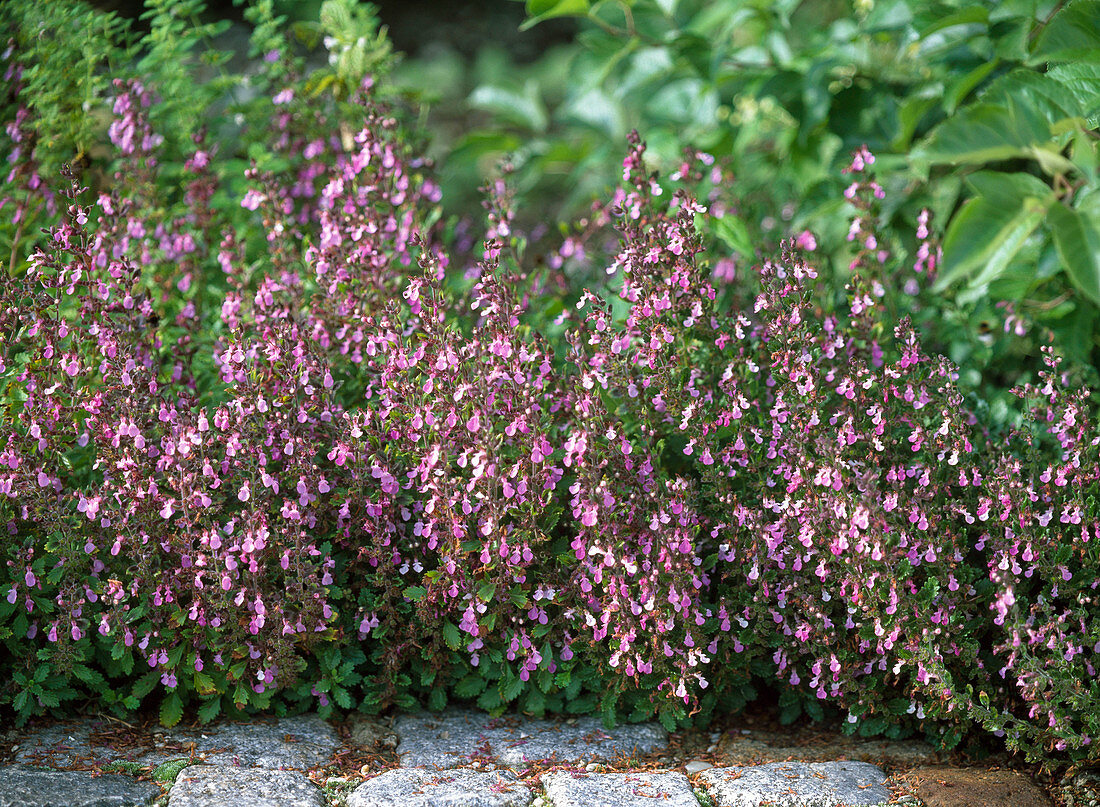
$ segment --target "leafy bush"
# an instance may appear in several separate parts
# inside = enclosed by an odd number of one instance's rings
[[[167,725],[193,706],[204,721],[224,710],[372,709],[470,699],[486,710],[600,712],[608,722],[658,717],[668,727],[745,703],[762,677],[780,687],[786,716],[846,713],[851,731],[897,735],[921,729],[948,747],[981,727],[1036,759],[1093,758],[1096,543],[1100,437],[1087,397],[1049,351],[1040,383],[1020,389],[1032,420],[1002,434],[968,411],[955,365],[926,353],[900,310],[918,305],[940,256],[925,213],[913,238],[915,263],[880,230],[880,209],[893,203],[862,146],[845,167],[851,248],[844,310],[836,311],[834,277],[818,277],[818,240],[807,230],[761,265],[755,282],[715,289],[731,258],[710,234],[746,235],[725,221],[724,174],[710,154],[689,150],[669,181],[648,170],[640,137],[632,133],[619,187],[541,270],[535,268],[506,182],[490,182],[481,254],[470,266],[455,261],[439,217],[440,186],[400,123],[358,61],[317,81],[278,52],[270,95],[250,103],[249,164],[194,131],[186,148],[157,131],[157,85],[119,77],[109,100],[110,177],[90,196],[73,168],[52,197],[58,214],[28,262],[1,276],[0,520],[7,529],[0,580],[0,639],[7,650],[0,701],[21,720],[87,696],[119,711],[156,701]],[[600,260],[608,225],[618,232],[601,285],[568,299],[568,261]],[[342,6],[325,5],[327,25],[367,25]],[[30,185],[30,169],[12,174],[10,196]],[[26,132],[47,125],[19,103]],[[270,16],[256,36],[278,42]]]
[[[866,143],[888,171],[890,202],[880,210],[882,242],[914,254],[913,231],[924,208],[946,230],[942,272],[914,322],[929,343],[964,367],[963,385],[1000,409],[1012,402],[996,393],[1037,377],[1037,355],[1048,331],[1066,356],[1099,368],[1097,313],[1100,302],[1097,199],[1097,66],[1099,5],[1093,0],[1062,4],[886,0],[850,4],[818,0],[766,3],[738,0],[637,0],[633,2],[530,0],[527,25],[562,16],[578,17],[584,26],[571,50],[554,52],[535,66],[485,72],[466,103],[493,118],[458,138],[447,161],[457,184],[468,181],[470,163],[482,166],[505,153],[515,153],[516,182],[536,219],[548,208],[551,216],[573,215],[615,180],[619,143],[632,127],[644,132],[658,167],[673,171],[685,141],[727,161],[737,180],[737,202],[708,233],[725,239],[734,259],[745,267],[806,228],[815,232],[823,277],[842,289],[852,255],[846,237],[841,170],[848,154]]]

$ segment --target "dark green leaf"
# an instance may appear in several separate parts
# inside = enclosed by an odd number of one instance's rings
[[[197,714],[201,723],[207,723],[213,720],[219,713],[221,709],[221,697],[215,697],[205,702],[199,707]]]
[[[528,18],[520,27],[521,31],[526,30],[545,20],[566,16],[584,16],[588,14],[590,6],[589,0],[527,0],[525,9]]]
[[[1057,13],[1043,29],[1036,41],[1031,54],[1031,62],[1085,60],[1096,61],[1100,52],[1100,0],[1075,0]]]
[[[1035,144],[1047,142],[1050,138],[1050,127],[1032,112],[1022,111],[1018,108],[981,103],[963,109],[936,127],[922,146],[915,150],[914,158],[943,163],[980,163],[1028,156]]]
[[[1075,287],[1095,303],[1100,305],[1100,218],[1095,211],[1085,211],[1069,208],[1059,202],[1050,208],[1050,219],[1055,241],[1059,254]]]
[[[455,685],[454,690],[455,695],[460,698],[467,699],[473,698],[479,695],[485,690],[486,684],[485,680],[480,676],[474,673],[471,673],[463,678]]]
[[[995,204],[984,197],[976,197],[967,201],[949,225],[944,241],[944,268],[933,288],[940,292],[962,278],[978,272],[969,285],[974,288],[987,284],[1002,272],[1044,218],[1046,209],[1045,203],[1033,198],[1022,199],[1016,207],[1002,205],[1000,200]]]
[[[172,727],[179,723],[183,713],[183,703],[178,693],[172,692],[162,701],[160,712],[160,722],[163,727]]]
[[[462,645],[461,635],[457,627],[451,621],[446,621],[443,626],[442,633],[445,642],[451,650],[458,650]]]

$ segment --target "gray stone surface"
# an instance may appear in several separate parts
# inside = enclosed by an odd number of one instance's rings
[[[325,807],[325,802],[321,792],[304,774],[292,771],[280,771],[207,765],[193,765],[181,772],[169,794],[168,807]]]
[[[868,763],[847,761],[822,763],[775,763],[751,767],[706,770],[699,776],[719,807],[759,807],[764,804],[780,807],[867,807],[886,804],[891,798],[891,792],[884,786],[885,776],[881,769]]]
[[[16,762],[49,767],[70,767],[76,765],[99,765],[115,758],[108,748],[94,746],[90,739],[93,734],[109,727],[105,721],[85,720],[25,730],[16,735],[16,741],[19,747],[14,758]]]
[[[524,767],[528,762],[551,760],[564,763],[574,763],[601,760],[611,761],[636,753],[650,753],[667,747],[668,736],[663,727],[654,723],[624,725],[607,732],[596,718],[583,718],[566,721],[539,720],[519,717],[491,718],[483,714],[455,710],[440,715],[423,713],[400,716],[393,724],[399,738],[398,753],[403,767],[461,767],[476,761],[489,761],[511,768]]]
[[[687,776],[677,773],[591,773],[555,772],[543,776],[541,780],[547,797],[555,807],[655,807],[659,804],[665,807],[700,807]]]
[[[525,807],[531,803],[534,794],[508,771],[478,771],[466,769],[439,771],[403,768],[386,772],[361,784],[348,798],[347,807],[390,807],[397,804],[403,807]]]
[[[136,761],[146,764],[156,764],[183,756],[193,756],[208,764],[276,769],[306,769],[326,763],[341,743],[334,729],[315,714],[271,720],[254,718],[247,722],[217,724],[201,729],[174,729],[167,732],[161,745],[138,757]],[[188,753],[180,754],[180,747]]]
[[[148,782],[139,782],[127,776],[111,774],[97,776],[87,773],[64,771],[42,771],[19,765],[0,767],[0,807],[133,807],[150,804],[161,792],[160,788]]]
[[[190,758],[210,764],[250,767],[306,769],[325,763],[341,744],[334,728],[314,714],[277,719],[254,718],[246,722],[223,722],[200,728],[154,729],[144,734],[127,729],[125,745],[113,740],[110,733],[119,726],[102,720],[87,720],[27,731],[21,735],[15,761],[48,767],[99,766],[111,761],[123,759],[154,766],[173,759]]]

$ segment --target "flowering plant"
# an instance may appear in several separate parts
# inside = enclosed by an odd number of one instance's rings
[[[1040,383],[1022,388],[1032,419],[1003,437],[967,411],[954,365],[923,352],[915,327],[888,312],[935,271],[940,252],[924,215],[915,265],[894,255],[877,230],[876,205],[884,195],[865,147],[848,165],[853,260],[845,277],[847,309],[838,312],[814,265],[816,238],[805,231],[749,278],[703,235],[724,201],[721,168],[710,155],[690,151],[672,183],[647,170],[641,138],[631,135],[621,186],[566,243],[546,272],[531,272],[504,183],[491,185],[483,251],[467,265],[452,265],[430,165],[411,149],[397,115],[378,99],[375,77],[314,98],[288,67],[269,101],[264,151],[234,179],[219,168],[217,148],[196,131],[178,177],[166,169],[154,117],[156,87],[116,81],[108,136],[117,157],[113,181],[91,199],[75,169],[52,198],[59,214],[24,271],[0,275],[0,377],[5,389],[0,427],[0,639],[11,652],[0,701],[21,719],[92,693],[116,709],[133,709],[155,692],[168,725],[193,704],[204,721],[224,710],[410,706],[466,698],[491,711],[600,711],[606,720],[660,718],[671,730],[696,714],[743,704],[761,678],[779,687],[786,716],[844,714],[852,731],[898,735],[920,727],[947,746],[981,726],[1033,756],[1058,752],[1089,758],[1097,719],[1090,707],[1098,620],[1093,597],[1100,440],[1085,391],[1074,388],[1052,353]],[[569,260],[603,261],[607,283],[546,314]],[[611,224],[620,239],[605,256],[599,236]]]

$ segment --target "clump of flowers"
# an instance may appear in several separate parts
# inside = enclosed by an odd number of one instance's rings
[[[723,177],[710,155],[688,152],[672,187],[646,168],[642,139],[631,136],[620,189],[554,255],[549,275],[527,274],[506,186],[492,184],[480,258],[456,273],[436,222],[437,187],[368,78],[337,105],[307,100],[293,81],[276,89],[270,108],[269,147],[231,190],[214,167],[218,148],[197,133],[176,187],[165,181],[161,140],[150,119],[157,88],[118,81],[108,135],[116,151],[114,184],[91,201],[74,170],[56,198],[62,213],[24,274],[0,274],[0,363],[5,419],[0,429],[0,524],[8,535],[0,560],[0,638],[17,658],[0,699],[22,718],[91,692],[129,710],[156,691],[169,724],[191,703],[207,721],[222,709],[387,707],[470,699],[496,713],[515,702],[526,711],[601,711],[608,721],[657,715],[669,726],[744,697],[746,682],[763,673],[781,690],[784,704],[817,717],[832,709],[865,735],[919,728],[949,744],[979,725],[1026,751],[1092,755],[1096,614],[1094,575],[1100,443],[1085,390],[1073,390],[1053,354],[1040,381],[1022,389],[1033,419],[1001,441],[966,411],[955,366],[926,352],[913,325],[884,311],[892,283],[911,297],[939,259],[924,216],[915,264],[896,258],[878,235],[874,207],[883,194],[866,148],[853,154],[848,198],[856,209],[846,310],[830,314],[812,261],[817,239],[803,231],[749,276],[712,249],[697,225],[728,203],[721,191],[693,192]],[[568,288],[559,270],[569,261],[599,264],[605,280],[547,319],[547,290]],[[606,257],[598,244],[610,222],[620,241]],[[734,287],[721,297],[711,279]]]

